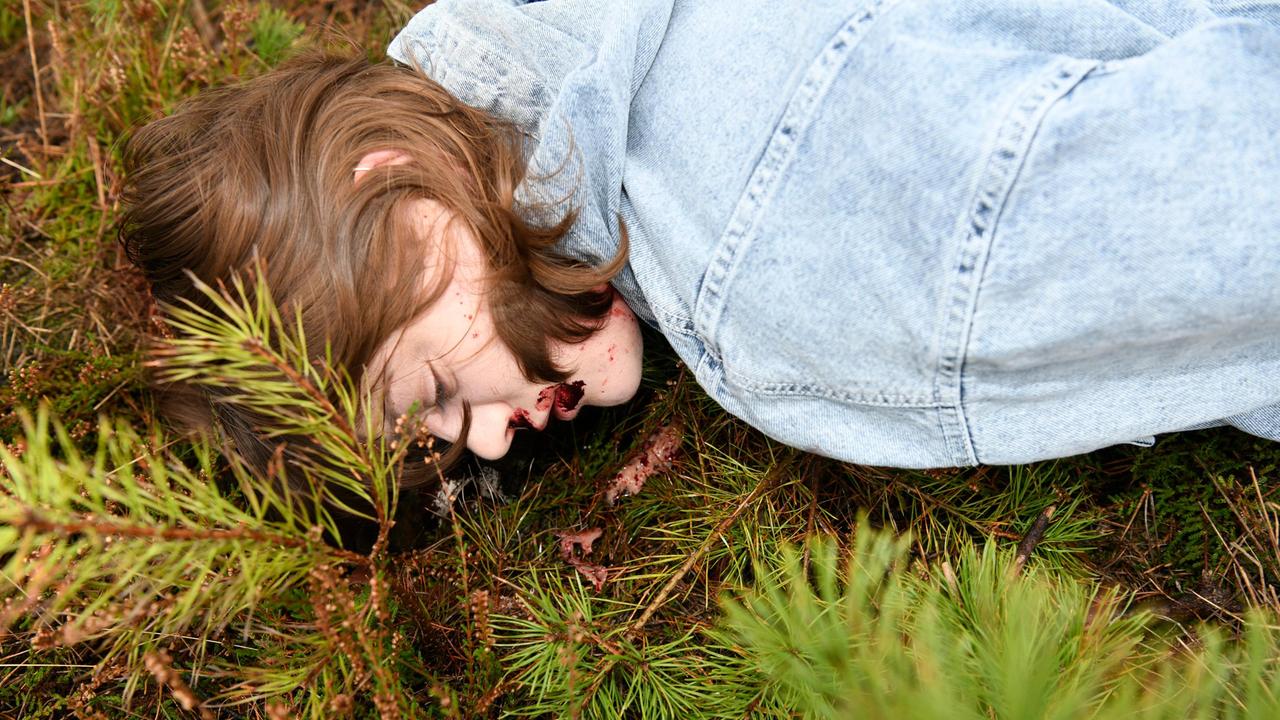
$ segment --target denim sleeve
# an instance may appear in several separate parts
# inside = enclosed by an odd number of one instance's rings
[[[1256,20],[1280,27],[1280,3],[1275,0],[1208,0],[1207,4],[1212,12],[1219,17],[1226,18],[1236,18]]]
[[[1263,22],[1280,27],[1280,0],[1107,0],[1110,4],[1167,38],[1173,38],[1202,24],[1217,19],[1247,19]]]
[[[460,100],[518,124],[529,138],[527,179],[517,191],[517,202],[533,220],[552,221],[563,215],[566,201],[578,211],[578,220],[561,248],[565,253],[597,264],[610,260],[616,247],[631,99],[648,70],[666,32],[674,0],[629,0],[623,3],[594,0],[546,0],[527,4],[510,0],[441,0],[419,12],[391,42],[387,54],[401,62],[415,63]]]

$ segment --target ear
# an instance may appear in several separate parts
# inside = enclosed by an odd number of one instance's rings
[[[353,184],[358,184],[368,171],[382,165],[396,165],[408,163],[412,158],[401,150],[381,150],[371,152],[362,157],[353,170]]]

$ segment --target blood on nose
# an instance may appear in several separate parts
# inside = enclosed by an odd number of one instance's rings
[[[535,406],[538,411],[545,411],[551,408],[556,396],[558,385],[551,385],[542,389],[539,393]]]

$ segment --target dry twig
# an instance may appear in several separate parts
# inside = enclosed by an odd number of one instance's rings
[[[1020,573],[1024,567],[1031,554],[1042,539],[1046,531],[1056,509],[1056,505],[1050,505],[1042,511],[1018,545],[1014,568],[1015,573]]]

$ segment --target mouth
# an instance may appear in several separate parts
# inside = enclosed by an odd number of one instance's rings
[[[568,413],[576,409],[584,394],[585,382],[580,379],[571,383],[561,383],[555,387],[554,409],[562,413]]]
[[[576,408],[568,410],[563,409],[556,405],[552,410],[551,414],[559,421],[569,421],[574,419],[578,414],[580,408]]]
[[[578,413],[585,390],[585,382],[581,380],[571,382],[545,386],[538,394],[535,407],[538,412],[545,412],[559,420],[564,421],[572,420]],[[528,418],[528,413],[519,409],[516,414],[524,412],[524,425],[516,425],[517,419],[514,414],[511,427],[532,427],[536,428]]]
[[[580,409],[580,404],[585,392],[585,382],[581,380],[545,386],[538,394],[535,405],[536,411],[546,413],[540,424],[536,424],[529,412],[522,408],[516,408],[509,419],[507,428],[512,430],[529,429],[540,431],[544,429],[551,416],[562,421],[569,421],[576,417]]]

